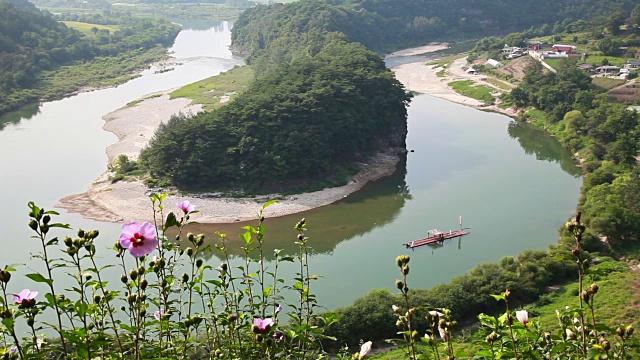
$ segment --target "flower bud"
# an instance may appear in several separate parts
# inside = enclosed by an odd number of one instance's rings
[[[38,224],[36,220],[32,219],[29,222],[29,227],[33,230],[37,230]]]
[[[146,315],[146,309],[142,308],[141,310],[140,308],[140,316],[143,317]]]
[[[596,283],[592,283],[594,284],[590,285],[589,289],[591,293],[595,295],[595,293],[596,295],[599,289],[598,285]]]
[[[143,291],[144,290],[147,288],[148,284],[148,282],[146,278],[143,278],[140,282],[140,287]]]
[[[122,274],[120,279],[122,283],[126,283],[125,284],[128,282],[128,278],[126,274]]]
[[[137,270],[138,272],[138,274],[144,274],[146,270],[144,266],[142,265],[140,265]]]
[[[93,297],[94,303],[100,304],[99,303],[101,302],[102,298],[100,295],[94,295],[94,299]]]
[[[84,279],[85,277],[85,281],[90,281],[92,279],[92,275],[89,273],[85,273],[86,274],[83,274]]]
[[[204,242],[204,234],[199,234],[196,238],[196,243],[194,243],[198,246],[202,246]]]
[[[187,273],[183,273],[182,276],[182,281],[186,283],[187,282],[189,281],[189,275]]]
[[[414,341],[415,341],[420,337],[419,333],[415,330],[413,332],[412,330],[411,336]]]
[[[579,250],[575,249],[573,249],[572,251],[571,249],[571,253],[574,257],[578,257],[580,253]]]
[[[0,270],[0,281],[5,282],[3,283],[7,283],[9,282],[11,277],[11,273],[8,271]]]
[[[85,235],[85,233],[83,229],[78,229],[77,234],[78,237],[84,237]]]
[[[634,329],[633,325],[630,325],[626,327],[625,331],[627,335],[628,337],[629,335],[629,337],[633,335]]]
[[[197,268],[200,268],[203,264],[203,260],[201,259],[197,259],[196,263],[195,263]]]
[[[409,274],[409,267],[410,266],[406,265],[402,267],[402,272],[404,276],[405,274],[405,276]]]
[[[616,330],[617,335],[623,338],[625,337],[626,332],[625,328],[621,327],[617,327]]]
[[[302,234],[298,234],[297,237],[299,241],[305,240],[304,239],[304,235]]]
[[[194,252],[193,248],[189,247],[187,247],[186,252],[189,257],[192,257],[194,253]]]
[[[35,322],[33,317],[29,317],[27,320],[27,324],[29,327],[33,327],[33,326]]]
[[[192,243],[195,243],[195,235],[192,233],[188,233],[187,235],[187,239]]]
[[[71,247],[73,245],[73,241],[70,237],[66,237],[64,240],[64,244],[68,247]]]
[[[138,272],[134,269],[132,269],[129,274],[129,277],[133,280],[135,281],[136,280],[138,276]]]
[[[404,282],[401,280],[396,280],[396,287],[400,290],[402,290],[404,286]]]
[[[600,342],[600,344],[606,352],[610,351],[611,347],[611,345],[609,341],[603,338]]]
[[[95,328],[95,324],[93,323],[89,323],[88,325],[88,329],[91,330],[93,330]]]
[[[95,229],[97,230],[92,230],[87,233],[87,238],[92,239],[94,239],[98,237],[99,235],[99,230]]]
[[[224,263],[221,263],[220,267],[223,271],[227,271],[228,267],[228,265],[227,264],[223,262]]]
[[[230,322],[235,322],[238,318],[239,317],[235,314],[233,313],[228,315],[227,320]]]

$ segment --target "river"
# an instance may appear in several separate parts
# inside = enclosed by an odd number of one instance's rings
[[[543,249],[557,240],[557,229],[572,213],[577,203],[581,179],[569,153],[553,138],[538,130],[517,125],[503,115],[483,112],[425,95],[414,97],[409,109],[407,147],[411,150],[393,175],[367,185],[360,191],[337,203],[301,214],[267,220],[266,253],[280,247],[288,254],[295,253],[293,224],[302,217],[307,217],[310,241],[315,253],[309,258],[311,272],[322,277],[312,288],[320,303],[328,308],[347,305],[374,288],[392,288],[399,275],[394,259],[398,254],[412,255],[410,286],[427,288],[462,274],[477,264],[519,254],[526,249]],[[6,255],[0,256],[0,265],[19,263],[23,272],[40,266],[30,264],[30,254],[38,251],[39,245],[28,228],[27,202],[32,201],[51,210],[63,196],[83,192],[106,168],[105,148],[116,141],[115,136],[102,130],[102,116],[146,94],[187,84],[229,69],[243,61],[229,52],[231,22],[217,22],[204,26],[201,22],[184,28],[172,46],[179,63],[173,71],[157,74],[154,68],[142,72],[142,76],[118,87],[90,92],[29,108],[0,118],[0,167],[4,170],[0,185],[6,195],[0,205],[4,234],[0,241]],[[427,229],[447,230],[458,228],[458,215],[463,215],[464,227],[471,227],[471,234],[459,240],[446,241],[443,246],[407,250],[401,244],[425,236]],[[61,210],[58,220],[79,228],[100,230],[99,245],[109,248],[119,235],[120,224],[100,223]],[[211,240],[215,231],[227,233],[234,241],[242,223],[215,225],[197,225],[190,230],[206,233]],[[221,261],[210,252],[207,260],[216,267]],[[283,268],[281,275],[290,279],[296,270]],[[239,240],[231,244],[232,252],[239,254]],[[72,233],[58,232],[62,237]]]

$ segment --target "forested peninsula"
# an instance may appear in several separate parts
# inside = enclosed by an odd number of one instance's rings
[[[162,19],[137,19],[125,14],[115,12],[94,16],[91,20],[112,26],[113,31],[98,28],[86,34],[65,25],[49,13],[40,11],[28,1],[20,0],[0,0],[0,114],[20,107],[29,103],[59,98],[86,87],[113,84],[114,78],[133,72],[145,64],[159,60],[166,55],[165,47],[171,44],[179,32],[179,26]]]

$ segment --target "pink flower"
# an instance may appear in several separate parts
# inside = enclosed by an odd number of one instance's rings
[[[158,310],[154,312],[154,316],[156,320],[161,320],[162,316],[164,313],[164,311],[162,310]]]
[[[195,209],[195,205],[191,204],[190,203],[188,200],[184,200],[184,201],[177,203],[178,208],[180,208],[185,214],[193,212]]]
[[[260,319],[262,318],[255,318],[253,322],[253,323],[256,327],[262,331],[266,331],[276,323],[270,318]]]
[[[137,257],[148,255],[156,249],[159,243],[155,236],[155,229],[153,225],[148,222],[141,224],[137,222],[131,222],[123,224],[122,228],[122,233],[119,238],[120,244],[123,248],[128,249],[132,256]]]
[[[528,314],[527,310],[518,310],[520,311],[516,311],[516,316],[519,322],[520,322],[524,325],[525,325],[529,322],[528,318]]]
[[[13,300],[18,304],[22,306],[31,306],[35,305],[35,298],[38,294],[38,292],[36,291],[31,291],[28,289],[24,289],[18,294],[13,296]]]
[[[364,359],[369,353],[370,352],[372,347],[372,342],[370,341],[365,342],[367,343],[362,344],[359,354],[360,355],[360,359]]]

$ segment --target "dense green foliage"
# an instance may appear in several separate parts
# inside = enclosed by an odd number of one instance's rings
[[[626,0],[594,1],[529,1],[515,0],[470,2],[463,0],[452,1],[432,0],[304,0],[285,5],[257,6],[244,12],[234,26],[232,38],[234,50],[251,55],[247,61],[255,64],[258,73],[272,69],[274,65],[316,52],[318,42],[339,33],[349,41],[359,42],[375,51],[386,51],[430,41],[462,37],[476,37],[483,34],[502,33],[545,24],[548,29],[558,21],[557,27],[562,28],[563,20],[571,22],[571,18],[589,19],[620,8],[630,12],[634,2]]]
[[[0,4],[0,100],[0,113],[16,108],[28,102],[52,96],[51,85],[42,79],[45,73],[59,68],[63,65],[79,64],[100,57],[115,56],[135,51],[152,49],[158,44],[166,46],[171,43],[180,29],[167,21],[150,19],[140,20],[125,16],[116,16],[112,13],[111,22],[119,24],[119,30],[112,33],[106,28],[96,32],[95,36],[88,37],[75,30],[68,28],[48,14],[18,9],[13,5],[3,0]],[[76,90],[72,87],[68,91]]]
[[[294,61],[291,65],[283,66],[250,87],[240,96],[218,110],[188,119],[175,118],[158,130],[149,147],[142,152],[141,159],[154,177],[167,178],[175,185],[185,189],[215,189],[242,186],[254,191],[258,189],[281,189],[292,184],[303,184],[324,178],[335,181],[334,176],[353,162],[374,151],[392,146],[403,146],[406,133],[406,104],[409,99],[402,87],[385,66],[381,58],[360,45],[335,41],[325,46],[315,57]]]
[[[426,329],[425,311],[435,308],[450,308],[458,319],[473,319],[480,313],[494,313],[502,309],[503,305],[495,301],[490,295],[510,289],[514,295],[513,304],[526,304],[534,301],[545,292],[547,285],[568,279],[572,275],[574,270],[571,262],[558,260],[549,252],[529,250],[515,258],[507,256],[498,262],[481,264],[464,275],[453,278],[449,283],[438,285],[428,290],[416,289],[410,291],[410,305],[416,307],[415,323],[416,329]],[[400,294],[391,294],[387,289],[372,291],[364,297],[357,299],[352,305],[334,310],[340,321],[329,328],[327,334],[338,338],[338,343],[356,344],[360,338],[376,341],[395,337],[397,331],[391,307],[402,303]]]

